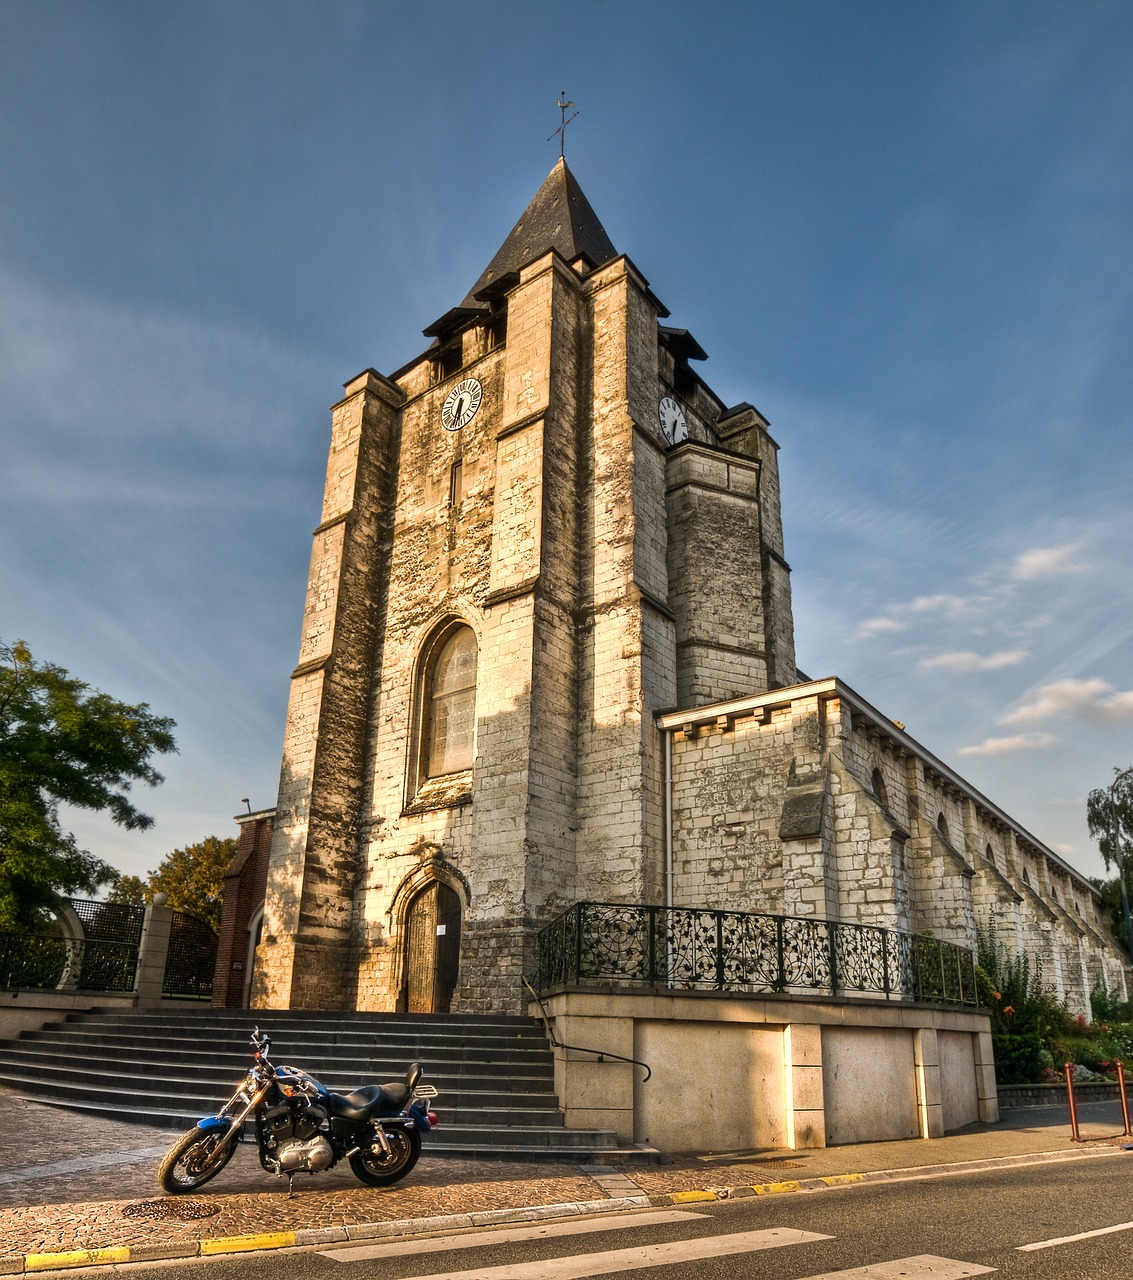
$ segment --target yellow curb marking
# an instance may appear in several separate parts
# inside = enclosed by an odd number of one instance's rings
[[[26,1254],[25,1259],[25,1272],[52,1270],[73,1267],[129,1262],[130,1252],[129,1247],[115,1247],[81,1250]]]
[[[719,1197],[713,1192],[700,1190],[698,1191],[689,1191],[672,1193],[671,1198],[673,1203],[684,1203],[710,1201],[715,1201]]]
[[[787,1181],[765,1184],[754,1185],[752,1189],[756,1195],[781,1194],[801,1191],[801,1184],[798,1180]]]
[[[851,1174],[828,1176],[822,1178],[823,1183],[829,1186],[834,1186],[847,1185],[859,1182],[864,1179],[864,1175],[859,1173]]]
[[[293,1247],[295,1243],[295,1231],[285,1231],[210,1239],[201,1239],[200,1244],[201,1255],[210,1255],[254,1250]]]

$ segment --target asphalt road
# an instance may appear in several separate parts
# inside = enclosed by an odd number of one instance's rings
[[[184,1280],[187,1267],[208,1268],[209,1280],[261,1280],[267,1273],[285,1280],[401,1280],[420,1277],[458,1277],[462,1280],[560,1280],[625,1272],[683,1280],[805,1280],[840,1273],[863,1280],[953,1280],[970,1275],[993,1274],[1025,1280],[1133,1280],[1133,1152],[1109,1157],[1036,1165],[908,1182],[871,1184],[811,1194],[748,1199],[670,1210],[647,1210],[579,1221],[484,1229],[464,1236],[207,1259],[174,1265],[142,1264],[154,1279]]]

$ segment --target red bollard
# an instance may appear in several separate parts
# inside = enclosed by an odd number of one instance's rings
[[[1069,1109],[1072,1133],[1072,1141],[1081,1141],[1078,1124],[1078,1120],[1074,1096],[1072,1077],[1074,1066],[1067,1062],[1064,1066],[1067,1084]]]
[[[1130,1127],[1130,1115],[1125,1085],[1125,1081],[1122,1060],[1115,1061],[1124,1122],[1124,1136],[1133,1136],[1133,1131]]]

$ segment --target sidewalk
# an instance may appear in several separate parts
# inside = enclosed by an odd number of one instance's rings
[[[177,1135],[170,1131],[103,1120],[32,1103],[0,1087],[5,1120],[0,1132],[0,1276],[85,1265],[458,1229],[485,1223],[600,1212],[629,1206],[820,1190],[853,1182],[961,1171],[954,1166],[1025,1163],[1041,1159],[1123,1157],[1119,1104],[1099,1103],[1081,1109],[1082,1144],[1072,1143],[1066,1111],[1058,1107],[1012,1111],[996,1126],[977,1125],[941,1139],[853,1145],[808,1152],[733,1153],[709,1157],[666,1157],[656,1164],[627,1163],[621,1167],[452,1160],[425,1156],[405,1181],[387,1190],[362,1186],[346,1168],[296,1178],[294,1199],[287,1198],[286,1183],[262,1172],[251,1144],[243,1145],[229,1167],[192,1197],[165,1197],[154,1179],[158,1160]]]

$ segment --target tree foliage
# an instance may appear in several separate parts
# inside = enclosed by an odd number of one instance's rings
[[[175,751],[172,719],[154,715],[147,704],[124,704],[74,678],[62,667],[35,660],[24,642],[0,646],[0,927],[33,927],[55,904],[59,893],[91,892],[117,878],[116,870],[77,844],[73,835],[62,828],[58,812],[61,803],[108,813],[115,822],[129,830],[149,828],[154,820],[135,807],[128,794],[135,781],[154,787],[164,779],[150,762],[151,755]]]
[[[1091,836],[1096,840],[1107,870],[1123,866],[1127,875],[1133,868],[1133,765],[1122,769],[1115,769],[1115,778],[1119,779],[1114,789],[1114,804],[1111,810],[1109,787],[1090,791],[1087,801],[1087,817]],[[1115,808],[1118,831],[1115,844],[1113,820]]]
[[[139,904],[150,904],[157,892],[166,893],[169,906],[205,921],[215,931],[219,931],[222,903],[224,875],[235,854],[238,842],[236,838],[221,839],[213,835],[197,843],[171,851],[145,881],[135,876],[122,876],[109,894],[109,900]]]
[[[1106,868],[1116,873],[1113,881],[1095,882],[1101,890],[1114,934],[1124,947],[1128,945],[1120,902],[1120,877],[1124,876],[1127,888],[1133,884],[1133,765],[1123,769],[1116,769],[1112,805],[1109,787],[1091,790],[1087,799],[1087,818],[1090,833],[1097,843]]]

